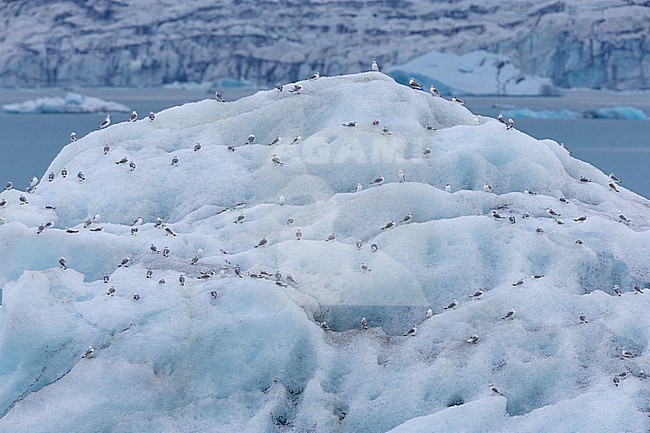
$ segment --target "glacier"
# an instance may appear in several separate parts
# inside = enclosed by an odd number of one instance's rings
[[[555,86],[569,88],[650,89],[648,29],[650,10],[642,0],[512,0],[508,2],[497,0],[400,0],[359,2],[343,1],[232,0],[179,2],[175,0],[135,0],[88,2],[73,0],[0,0],[0,87],[65,87],[82,83],[87,86],[151,87],[176,82],[211,82],[224,77],[265,85],[305,78],[317,70],[328,76],[359,71],[375,58],[383,68],[402,65],[433,50],[461,55],[483,50],[502,57],[525,76],[536,76],[552,80]]]
[[[297,82],[226,103],[208,99],[164,110],[149,119],[113,124],[65,146],[31,194],[11,188],[0,193],[0,288],[0,432],[112,432],[518,432],[641,432],[650,429],[650,390],[645,374],[649,369],[650,203],[589,164],[573,158],[565,148],[552,140],[537,140],[487,117],[473,115],[464,105],[401,85],[381,72],[370,72]],[[119,162],[123,157],[136,164],[134,171]],[[403,336],[415,324],[416,336]],[[64,257],[67,271],[57,264]]]
[[[94,113],[119,112],[128,112],[132,110],[129,107],[123,104],[116,102],[103,100],[99,98],[87,96],[73,92],[69,92],[63,97],[43,97],[25,101],[3,105],[4,112],[19,114],[65,113],[64,114]]]

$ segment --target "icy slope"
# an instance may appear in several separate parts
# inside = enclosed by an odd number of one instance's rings
[[[5,222],[0,228],[2,306],[0,316],[0,431],[23,432],[151,431],[170,432],[332,432],[591,431],[644,431],[650,429],[650,394],[644,371],[649,371],[649,293],[633,294],[633,284],[642,289],[650,284],[650,202],[620,186],[609,188],[610,178],[588,164],[574,159],[557,142],[535,140],[490,118],[476,117],[462,105],[399,85],[380,72],[302,81],[300,94],[267,90],[229,104],[206,100],[157,113],[155,120],[116,124],[70,143],[51,164],[54,181],[44,180],[31,195],[13,189],[0,194]],[[169,248],[169,257],[151,250],[151,245]],[[37,235],[39,225],[52,220],[53,225]],[[368,185],[379,176],[386,178],[382,185]],[[616,283],[623,289],[620,298],[612,289]],[[403,336],[415,324],[416,336]],[[67,271],[57,264],[65,256]],[[546,208],[561,214],[556,221]],[[494,192],[482,191],[486,181]],[[279,135],[282,143],[268,146]],[[155,228],[158,217],[166,228]],[[359,325],[365,316],[369,330]],[[476,333],[477,343],[465,342]],[[22,193],[30,203],[19,204]]]
[[[90,2],[74,0],[0,0],[0,87],[70,86],[82,83],[86,86],[154,86],[176,82],[208,82],[228,78],[272,85],[279,81],[303,79],[316,71],[329,75],[365,70],[374,57],[382,67],[401,65],[434,50],[452,54],[464,54],[483,50],[505,58],[496,78],[506,91],[521,92],[535,76],[548,78],[561,87],[587,87],[621,89],[650,88],[648,29],[650,14],[647,2],[627,0],[453,0],[330,1],[250,0],[198,0],[187,2],[172,0],[107,0]],[[529,78],[522,87],[506,77],[518,69]],[[459,70],[456,77],[434,77],[452,85],[467,79],[466,75]]]

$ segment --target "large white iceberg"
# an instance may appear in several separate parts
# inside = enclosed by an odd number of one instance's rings
[[[18,103],[6,104],[2,106],[5,112],[18,114],[65,113],[65,114],[120,112],[128,112],[132,110],[129,107],[117,102],[103,100],[99,98],[88,96],[73,92],[69,92],[63,97],[43,97]]]
[[[151,120],[117,124],[89,134],[64,148],[50,166],[55,180],[44,178],[31,195],[12,189],[0,194],[4,224],[0,226],[0,355],[0,432],[114,432],[504,432],[647,431],[650,427],[650,389],[644,373],[650,368],[650,293],[633,294],[633,284],[642,289],[650,282],[650,202],[614,182],[593,166],[575,159],[555,141],[534,139],[489,118],[474,115],[462,105],[399,85],[382,73],[370,73],[300,82],[301,92],[264,91],[234,102],[201,101],[162,111]],[[171,250],[168,258],[151,250],[151,245]],[[402,336],[415,324],[416,336]],[[479,338],[475,345],[465,342],[475,333]],[[115,164],[124,157],[137,165]],[[284,138],[279,145],[268,146],[278,136]],[[57,265],[64,256],[69,270]],[[368,185],[382,175],[382,185]],[[157,217],[168,230],[156,228]],[[54,226],[37,232],[49,220]],[[501,319],[514,308],[514,318]],[[494,192],[482,191],[487,181]],[[480,299],[469,298],[482,288]],[[359,324],[365,316],[369,330]]]

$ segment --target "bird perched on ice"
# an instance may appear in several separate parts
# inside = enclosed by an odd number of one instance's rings
[[[29,203],[26,197],[26,196],[21,194],[19,198],[20,204],[21,205],[27,204]]]
[[[68,171],[65,167],[61,170],[61,174],[63,178],[66,178],[68,174]]]
[[[487,182],[485,182],[483,187],[483,191],[489,193],[491,193],[493,191],[491,185]]]
[[[80,182],[81,181],[85,181],[85,176],[83,172],[79,171],[77,176]]]
[[[417,325],[414,324],[404,335],[405,336],[416,336],[417,329]]]
[[[579,314],[579,319],[582,325],[583,324],[587,324],[588,322],[585,315],[582,313]]]
[[[240,214],[233,222],[233,223],[238,224],[244,223],[243,222],[245,218],[245,216],[244,214]]]
[[[379,69],[377,62],[374,60],[373,59],[371,66],[371,70],[378,73]]]
[[[250,133],[247,139],[247,141],[243,144],[252,145],[254,143],[255,139],[256,138],[254,134]]]
[[[268,242],[268,241],[264,236],[254,248],[257,248],[265,246]]]
[[[366,263],[362,263],[360,266],[361,270],[365,272],[371,272],[372,270]]]
[[[172,159],[171,164],[173,166],[177,166],[179,162],[179,158],[176,156],[175,155]]]
[[[609,178],[612,181],[616,183],[622,183],[622,182],[614,173],[610,173]]]
[[[621,191],[619,191],[616,185],[617,184],[612,181],[611,180],[608,184],[609,188],[617,193]]]
[[[378,247],[377,244],[373,243],[372,245],[371,243],[371,252],[375,253],[376,252],[378,251]]]
[[[412,76],[410,79],[409,77],[409,86],[414,89],[419,90],[423,89],[422,88],[422,85],[416,81]]]
[[[297,229],[296,233],[295,235],[297,240],[301,240],[302,236],[302,234],[301,229]]]
[[[452,189],[449,183],[447,183],[445,187],[445,191],[449,193],[453,192],[452,191]]]
[[[111,123],[110,114],[107,114],[105,120],[99,125],[98,129],[102,129],[108,127],[110,124]]]
[[[489,386],[490,390],[493,394],[494,395],[503,395],[494,385],[490,384]]]
[[[135,122],[138,118],[137,112],[134,109],[131,114],[128,120],[128,122]]]
[[[479,340],[479,336],[476,334],[474,334],[465,341],[470,344],[476,344]]]
[[[636,355],[632,352],[628,350],[624,349],[621,350],[621,355],[625,358],[634,358]]]
[[[509,319],[513,319],[516,312],[515,309],[510,309],[512,310],[508,311],[504,317],[502,317],[502,320]]]
[[[480,299],[480,298],[484,293],[485,292],[481,289],[476,290],[473,294],[469,296],[472,299]]]
[[[63,257],[61,257],[58,262],[61,267],[63,270],[67,270],[68,268],[67,262],[65,258]]]
[[[296,136],[290,144],[293,145],[295,145],[299,143],[302,139],[301,135],[297,135],[299,136]]]
[[[451,101],[458,103],[462,105],[465,103],[462,99],[459,98],[454,96],[454,97],[451,98]]]
[[[433,85],[431,85],[429,91],[430,89],[430,93],[435,97],[439,97],[440,95],[440,94],[437,88]]]
[[[196,143],[193,149],[195,152],[201,149],[202,147],[200,143]]]
[[[128,263],[129,264],[131,259],[128,256],[124,258],[118,266],[119,267],[128,267]]]
[[[325,241],[327,242],[332,241],[336,239],[336,235],[333,233],[331,234],[327,237]]]
[[[177,236],[170,227],[165,227],[165,235],[168,236],[166,235],[175,236],[173,237]]]
[[[288,92],[290,93],[299,94],[302,89],[302,86],[298,84],[295,84],[293,88]]]
[[[270,144],[269,142],[269,146],[278,145],[281,143],[282,139],[280,136],[276,136],[276,137]]]
[[[88,348],[82,356],[82,358],[92,358],[95,352],[95,350],[93,346],[89,346]]]
[[[370,186],[375,185],[380,185],[383,183],[384,179],[384,177],[383,176],[379,176],[371,182],[369,184]]]
[[[284,195],[280,195],[279,200],[278,198],[278,202],[280,206],[284,206],[286,202],[286,199]]]
[[[317,79],[320,78],[320,74],[318,71],[314,73],[314,74],[309,77],[308,76],[308,80],[312,81]]]
[[[380,229],[383,230],[391,229],[397,226],[397,223],[394,221],[390,221],[382,228]]]
[[[362,184],[360,183],[358,183],[356,187],[354,192],[356,193],[361,191],[363,188]]]
[[[362,329],[367,330],[369,329],[368,323],[365,317],[363,317],[360,322]]]
[[[108,154],[110,150],[110,146],[109,144],[105,144],[103,148],[104,155],[107,155]]]
[[[432,152],[430,148],[428,148],[428,147],[424,149],[423,154],[425,158],[429,158],[430,157]]]
[[[276,83],[275,88],[280,92],[284,91],[283,90],[283,85],[280,83]]]
[[[116,161],[115,162],[116,165],[124,164],[124,163],[128,162],[128,158],[126,157],[121,158],[120,160]]]
[[[355,245],[359,251],[363,246],[363,242],[361,240],[357,240],[355,244]]]
[[[433,312],[431,308],[430,308],[426,311],[425,315],[425,319],[428,319],[432,317],[433,316]]]
[[[217,102],[225,102],[224,96],[220,90],[215,90],[215,98]]]
[[[357,123],[356,121],[352,121],[350,122],[341,124],[344,126],[347,127],[356,127]]]
[[[134,171],[136,169],[136,165],[135,162],[132,161],[129,163],[130,171]]]
[[[216,299],[218,298],[218,294],[216,290],[212,290],[210,293],[210,294],[212,298],[212,299]]]
[[[148,269],[146,272],[146,277],[147,279],[151,279],[153,275],[153,271],[152,269]]]
[[[10,181],[5,185],[4,190],[9,190],[13,188],[13,183]]]
[[[329,325],[328,325],[326,321],[324,321],[320,323],[320,327],[324,330],[326,331],[330,331],[331,329]]]
[[[619,286],[620,285],[615,284],[613,287],[613,290],[616,295],[620,297],[622,296],[622,292]]]
[[[405,178],[404,174],[402,170],[399,170],[398,173],[398,179],[399,183],[403,183],[405,182]]]
[[[643,294],[644,292],[642,288],[637,284],[634,284],[633,287],[634,292],[636,293]]]
[[[182,274],[180,274],[179,278],[178,278],[180,286],[184,286],[186,281],[186,277]]]
[[[73,142],[77,141],[77,136],[76,132],[72,131],[74,132],[71,132],[70,138],[71,142]]]
[[[401,223],[403,224],[408,223],[410,222],[412,218],[412,214],[410,212],[406,214],[400,222]]]
[[[503,124],[507,126],[507,123],[504,118],[502,114],[499,114],[497,118],[498,121]]]
[[[150,122],[153,122],[155,119],[155,115],[153,111],[150,111],[149,115],[148,115]]]
[[[285,164],[274,154],[272,154],[272,159],[271,159],[274,164],[278,166],[282,166]]]
[[[630,220],[621,212],[619,210],[619,214],[618,217],[620,221],[628,225],[630,224]]]
[[[507,130],[510,130],[514,128],[515,121],[511,118],[508,119]]]
[[[455,298],[455,300],[448,305],[449,306],[444,307],[445,310],[449,309],[453,309],[454,308],[458,305],[458,301]]]
[[[103,281],[104,283],[108,283],[110,278],[111,277],[107,274],[104,274],[103,277]]]

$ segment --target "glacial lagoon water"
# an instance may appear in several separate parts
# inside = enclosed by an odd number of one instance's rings
[[[648,177],[650,166],[650,121],[615,119],[537,119],[524,118],[516,120],[516,128],[537,138],[547,138],[562,142],[572,151],[575,157],[588,162],[607,173],[613,172],[624,181],[624,186],[645,197],[650,197],[650,181]],[[11,180],[18,189],[25,189],[29,180],[34,176],[40,177],[44,175],[50,162],[69,141],[70,132],[75,130],[80,137],[96,129],[104,117],[104,113],[94,114],[10,114],[0,111],[0,184]],[[502,111],[513,107],[540,110],[567,110],[583,111],[612,106],[633,106],[650,115],[650,99],[647,93],[621,93],[590,91],[572,91],[561,97],[465,97],[466,106],[475,113],[495,117]],[[204,90],[158,89],[111,89],[74,89],[80,93],[126,104],[144,117],[151,111],[156,112],[169,107],[212,97],[212,92]],[[45,96],[63,96],[66,91],[49,89],[45,90],[4,90],[0,92],[0,105]],[[252,89],[230,89],[222,90],[227,100],[232,100],[254,93]],[[112,113],[113,123],[127,120],[130,113]]]

